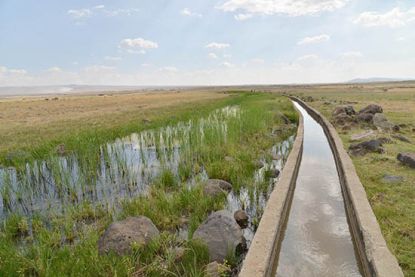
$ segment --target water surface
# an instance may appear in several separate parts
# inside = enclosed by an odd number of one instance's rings
[[[333,155],[329,143],[322,128],[299,104],[294,103],[304,117],[304,141],[302,159],[297,179],[292,203],[284,238],[282,242],[277,269],[277,276],[361,276],[346,215],[340,183]]]

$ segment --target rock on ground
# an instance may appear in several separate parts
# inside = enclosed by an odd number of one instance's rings
[[[362,114],[358,114],[357,117],[358,121],[362,122],[371,123],[373,122],[373,114],[369,113],[360,113]]]
[[[230,193],[228,192],[232,191],[232,186],[230,183],[223,180],[217,179],[208,179],[204,187],[204,193],[205,195],[214,197],[221,194],[226,193]]]
[[[384,150],[382,146],[382,141],[378,139],[373,139],[375,140],[371,140],[360,143],[355,144],[351,144],[349,148],[349,152],[353,155],[357,156],[358,155],[364,155],[368,153],[369,152],[383,153],[385,151]]]
[[[375,104],[371,104],[367,106],[358,112],[360,113],[358,114],[369,113],[374,114],[379,113],[383,113],[383,110],[381,106]]]
[[[242,230],[236,222],[232,214],[226,210],[223,210],[212,213],[197,229],[193,235],[193,239],[200,240],[207,245],[209,251],[210,261],[223,262],[226,257],[231,253],[237,255],[246,249],[246,242]]]
[[[243,229],[247,228],[248,224],[249,217],[245,211],[243,210],[239,210],[234,213],[234,217],[239,226]]]
[[[373,117],[373,125],[377,127],[378,128],[385,130],[392,130],[395,128],[395,124],[392,123],[388,121],[384,114],[379,113],[375,113]]]
[[[279,176],[280,172],[277,168],[271,168],[269,171],[269,177],[272,178],[277,178]]]
[[[344,113],[342,113],[337,115],[333,118],[335,126],[336,125],[342,125],[356,123],[356,120],[351,116]]]
[[[129,254],[133,243],[140,245],[146,245],[155,237],[159,236],[159,231],[150,219],[144,216],[140,216],[138,217],[129,217],[124,220],[112,223],[100,238],[98,242],[98,250],[101,255],[113,251],[119,255]]]
[[[351,141],[355,141],[363,139],[369,137],[376,134],[375,133],[373,130],[368,130],[370,131],[366,131],[362,133],[354,134],[351,136]]]
[[[343,113],[351,116],[356,114],[355,110],[354,110],[353,106],[347,105],[349,106],[339,106],[335,108],[333,112],[333,116],[335,116]]]
[[[205,276],[208,277],[219,277],[223,276],[223,274],[229,271],[229,268],[226,266],[215,261],[210,263],[206,266],[205,272]]]
[[[399,183],[403,181],[403,177],[401,176],[388,175],[384,175],[384,177],[382,179],[383,182],[386,183]]]
[[[402,163],[412,168],[415,168],[415,153],[399,153],[397,157],[398,160]]]

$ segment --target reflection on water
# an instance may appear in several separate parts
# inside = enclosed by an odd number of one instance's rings
[[[168,126],[153,130],[144,131],[115,141],[101,147],[95,177],[91,180],[90,176],[85,176],[86,169],[74,155],[66,157],[54,157],[49,160],[27,164],[25,170],[17,172],[14,168],[0,169],[0,219],[5,217],[9,213],[16,213],[30,216],[35,213],[43,213],[49,211],[58,214],[78,203],[87,202],[98,203],[104,207],[110,208],[117,205],[121,199],[146,193],[148,186],[164,170],[172,172],[178,178],[180,164],[192,164],[194,156],[192,150],[201,145],[207,140],[213,140],[219,143],[225,143],[227,138],[228,124],[231,120],[239,120],[241,112],[239,106],[228,106],[213,112],[206,118],[202,118],[195,121],[181,122],[174,126]],[[206,178],[206,173],[198,172],[189,177],[193,183],[199,179]]]
[[[330,146],[322,128],[301,106],[295,103],[296,107],[300,110],[304,118],[304,143],[302,159],[298,175],[293,199],[284,239],[282,243],[277,270],[277,276],[361,276],[355,254],[352,240],[346,216],[342,194],[338,175],[333,155]]]
[[[5,218],[8,214],[13,213],[29,216],[35,214],[48,215],[48,213],[61,214],[80,203],[93,203],[110,210],[119,207],[120,202],[124,199],[147,193],[148,186],[164,171],[172,172],[178,180],[183,171],[189,170],[187,180],[189,187],[202,180],[208,180],[208,176],[202,165],[200,170],[194,172],[192,168],[195,158],[197,149],[207,141],[213,141],[217,143],[225,143],[228,135],[228,126],[232,120],[236,121],[240,120],[242,110],[237,106],[229,106],[212,112],[208,117],[193,121],[181,122],[176,125],[163,127],[156,130],[149,130],[133,134],[128,137],[116,140],[101,147],[95,176],[93,180],[85,174],[86,170],[76,156],[54,157],[49,160],[27,164],[25,170],[17,172],[14,168],[0,169],[0,219]],[[243,187],[237,192],[231,192],[228,196],[227,209],[233,212],[243,207],[250,216],[250,225],[245,231],[248,243],[250,242],[267,200],[276,180],[264,180],[265,172],[271,168],[282,169],[294,139],[293,136],[271,148],[271,156],[279,158],[269,163],[264,162],[265,166],[257,170],[250,188]],[[261,186],[264,182],[268,185],[265,190]]]

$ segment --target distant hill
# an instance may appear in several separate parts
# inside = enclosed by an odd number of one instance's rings
[[[386,78],[378,77],[374,77],[372,78],[358,78],[347,81],[346,83],[374,83],[387,82],[391,82],[408,81],[412,79],[398,78]]]

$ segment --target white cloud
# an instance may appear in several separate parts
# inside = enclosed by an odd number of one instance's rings
[[[311,15],[326,11],[332,11],[343,7],[349,0],[228,0],[216,7],[226,12],[239,12],[249,14],[260,14],[264,15],[285,14],[291,16]]]
[[[315,54],[307,54],[309,55],[305,55],[300,57],[296,59],[296,62],[306,63],[311,62],[313,62],[319,59],[319,56]]]
[[[126,16],[130,16],[134,14],[139,12],[139,9],[118,9],[110,10],[104,9],[106,10],[103,10],[104,15],[111,17],[120,16],[118,15]]]
[[[119,45],[119,47],[124,49],[128,51],[127,52],[131,53],[135,53],[144,54],[146,53],[145,49],[155,49],[159,47],[159,46],[156,42],[148,40],[146,40],[142,38],[136,38],[134,39],[129,38],[122,40]]]
[[[182,15],[192,17],[197,17],[201,18],[202,16],[202,14],[193,12],[189,9],[188,8],[184,8],[181,12]]]
[[[59,67],[54,66],[56,67],[52,67],[48,69],[47,68],[47,72],[52,73],[57,73],[62,72],[62,69]]]
[[[23,69],[11,70],[0,66],[0,86],[20,86],[76,84],[107,85],[140,85],[144,86],[155,85],[165,86],[172,85],[182,86],[187,85],[227,85],[250,84],[275,84],[340,82],[358,77],[366,78],[375,76],[390,77],[414,78],[413,67],[413,60],[381,62],[372,62],[359,59],[349,62],[342,59],[327,60],[309,54],[309,57],[289,62],[283,62],[276,64],[270,64],[262,66],[249,66],[243,67],[229,63],[219,64],[217,68],[198,70],[180,70],[176,71],[168,66],[163,69],[154,66],[142,67],[137,68],[136,71],[127,73],[119,71],[117,68],[99,65],[92,65],[74,72],[62,70],[61,72],[53,73],[45,71],[38,74],[27,72]],[[303,63],[308,60],[312,63]],[[17,72],[25,73],[19,75]]]
[[[249,19],[253,17],[253,15],[252,14],[248,14],[241,13],[234,15],[234,18],[239,21],[244,21]]]
[[[235,67],[235,65],[231,63],[227,62],[223,62],[222,65],[227,68],[231,68]]]
[[[255,59],[251,59],[250,62],[256,64],[264,64],[265,63],[264,59],[258,58],[253,58]]]
[[[113,17],[122,15],[123,16],[130,16],[140,11],[139,10],[139,9],[134,8],[126,9],[108,9],[103,5],[98,5],[91,8],[73,9],[68,10],[67,13],[72,18],[77,21],[84,20],[95,15],[103,15],[109,17]]]
[[[218,59],[218,56],[214,53],[209,53],[208,56],[209,58],[214,59]]]
[[[377,27],[382,26],[394,28],[404,26],[413,21],[415,21],[415,6],[407,11],[402,11],[397,7],[389,11],[384,13],[375,12],[371,11],[362,13],[352,22],[362,25],[366,27]]]
[[[223,43],[214,42],[207,44],[205,47],[207,48],[216,50],[228,48],[230,47],[230,44],[226,43]]]
[[[115,56],[114,56],[106,56],[105,55],[104,60],[113,62],[118,61],[119,61],[123,58]]]
[[[341,54],[341,57],[344,58],[348,59],[351,58],[349,59],[358,58],[362,58],[363,56],[363,54],[361,52],[357,51],[347,51],[349,52],[345,52]]]
[[[306,37],[299,41],[298,41],[297,45],[315,44],[318,43],[325,42],[329,40],[330,40],[330,36],[326,34],[323,34],[319,35],[310,37]]]
[[[72,9],[67,11],[67,14],[74,19],[77,20],[83,19],[91,16],[92,14],[91,10],[89,9]]]
[[[178,69],[176,67],[172,66],[166,66],[161,68],[160,67],[160,71],[170,73],[174,73],[178,72]]]

